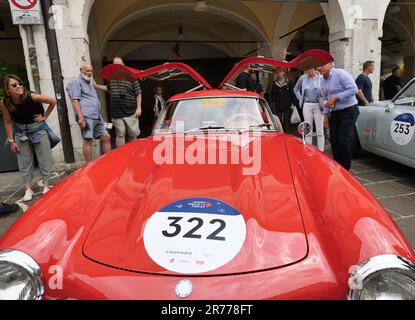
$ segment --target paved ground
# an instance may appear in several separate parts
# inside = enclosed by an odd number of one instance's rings
[[[23,203],[21,200],[24,194],[24,188],[22,184],[21,177],[19,172],[0,173],[0,199],[2,202],[13,203],[17,203],[21,208],[19,211],[9,215],[0,217],[0,237],[4,234],[9,227],[22,215],[24,211],[34,203],[42,194],[42,188],[37,185],[37,184],[41,179],[39,174],[36,169],[33,190],[35,192],[32,201]],[[51,183],[52,185],[56,185],[58,183],[65,177],[70,173],[68,172],[54,172],[52,176]]]
[[[362,152],[358,158],[353,161],[351,173],[381,202],[406,236],[414,249],[415,247],[415,169],[410,168],[392,161],[370,154],[366,152]]]
[[[362,151],[358,159],[353,160],[351,173],[381,202],[400,227],[414,248],[415,248],[415,169],[410,168],[371,154]],[[23,196],[24,192],[18,172],[0,174],[0,198],[10,203],[18,201]],[[0,237],[13,224],[18,217],[22,215],[22,210],[19,212],[6,216],[0,217]],[[68,174],[67,172],[56,173],[52,180],[52,184],[57,184]],[[41,188],[35,187],[35,199],[41,196]],[[28,203],[17,202],[24,209],[35,201]]]

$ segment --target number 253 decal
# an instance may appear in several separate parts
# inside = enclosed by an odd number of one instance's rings
[[[395,127],[394,133],[405,133],[403,134],[408,135],[410,132],[410,125],[408,124],[404,124],[394,123]]]
[[[173,232],[169,232],[165,230],[162,231],[163,236],[171,238],[179,235],[183,227],[179,223],[184,217],[168,217],[167,219],[173,221],[168,225],[173,228],[174,228]],[[201,239],[202,235],[195,233],[202,227],[204,222],[201,218],[194,217],[187,220],[188,223],[196,222],[196,226],[195,226],[189,231],[183,235],[183,238],[188,238]],[[225,241],[225,237],[219,236],[218,235],[221,231],[225,229],[226,225],[226,222],[220,219],[213,219],[208,223],[213,224],[219,224],[219,226],[216,230],[206,237],[206,239],[212,240]]]

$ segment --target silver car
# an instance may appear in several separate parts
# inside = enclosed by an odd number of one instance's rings
[[[362,149],[378,155],[398,162],[411,167],[415,169],[415,140],[414,136],[415,126],[415,77],[390,101],[383,101],[365,106],[360,106],[360,115],[356,124],[356,129],[353,134],[353,156],[356,157],[360,149]]]

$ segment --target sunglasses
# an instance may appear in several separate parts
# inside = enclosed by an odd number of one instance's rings
[[[21,86],[23,85],[19,82],[14,82],[16,83],[12,83],[10,86],[14,88],[18,87],[16,86]]]

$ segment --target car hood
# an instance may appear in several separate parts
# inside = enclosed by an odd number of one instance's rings
[[[214,164],[212,160],[207,164],[192,164],[188,156],[182,164],[179,160],[174,164],[161,164],[155,160],[162,143],[149,138],[132,157],[107,199],[102,203],[100,214],[88,234],[83,246],[83,254],[90,259],[105,265],[135,272],[171,275],[184,274],[221,275],[260,271],[292,264],[304,258],[308,250],[306,237],[294,187],[285,145],[286,137],[278,133],[266,134],[262,133],[238,144],[240,148],[234,148],[236,143],[229,140],[230,134],[198,138],[197,152],[208,152],[227,155],[230,160],[233,152],[240,155],[248,149],[257,153],[257,160],[251,162],[259,161],[260,170],[254,174],[242,170],[249,168],[249,161],[240,159],[241,164]],[[189,149],[194,142],[183,143],[173,140],[166,144],[176,155]]]

